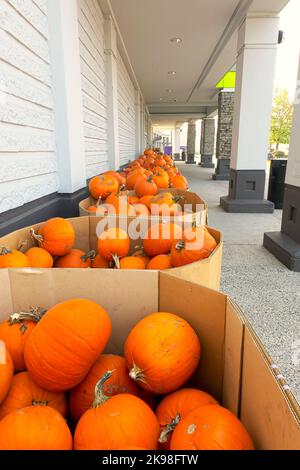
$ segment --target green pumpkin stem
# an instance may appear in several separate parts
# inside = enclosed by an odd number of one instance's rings
[[[170,435],[171,434],[173,433],[176,427],[179,423],[181,419],[181,418],[180,414],[177,414],[175,418],[171,422],[165,426],[161,432],[158,442],[161,443],[165,443],[167,442]]]
[[[9,250],[5,247],[1,247],[0,250],[0,256],[4,256],[11,253],[11,250]]]
[[[182,240],[180,241],[176,244],[176,250],[178,251],[182,251],[185,247],[185,242]]]
[[[89,251],[87,254],[86,254],[81,257],[81,258],[85,263],[88,259],[93,260],[96,258],[96,251],[94,250]]]
[[[111,370],[113,371],[107,371],[100,379],[96,384],[95,386],[95,390],[94,401],[92,407],[93,408],[97,408],[109,400],[110,397],[106,396],[103,391],[104,383],[105,385],[106,381],[110,379],[115,371],[116,370]]]

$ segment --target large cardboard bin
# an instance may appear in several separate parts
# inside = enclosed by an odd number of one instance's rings
[[[299,407],[284,381],[276,376],[280,373],[272,367],[272,363],[260,342],[246,322],[239,308],[225,295],[190,282],[185,281],[169,274],[148,271],[143,276],[133,271],[86,271],[66,269],[64,270],[0,270],[0,320],[6,319],[10,314],[36,306],[49,308],[58,303],[73,298],[86,298],[101,304],[109,313],[112,323],[112,334],[106,352],[123,354],[123,346],[129,332],[134,325],[148,314],[159,311],[166,311],[180,315],[192,325],[200,338],[202,349],[201,363],[189,384],[211,394],[240,418],[253,438],[256,449],[276,450],[281,449],[300,449],[300,416]]]
[[[212,228],[207,228],[218,243],[217,247],[210,257],[201,261],[182,267],[173,269],[168,271],[180,278],[196,282],[207,287],[214,289],[219,290],[221,277],[222,254],[223,244],[221,232]],[[75,247],[84,251],[97,250],[97,226],[103,219],[96,217],[80,217],[78,218],[68,219],[72,224],[75,230],[76,238]],[[16,249],[22,246],[26,249],[37,245],[30,235],[30,228],[33,228],[37,232],[42,223],[30,227],[24,228],[0,238],[0,246],[4,246],[8,249]],[[141,239],[136,240],[131,240],[131,254],[136,250],[137,246],[141,246]],[[119,226],[124,222],[118,218],[111,223]],[[125,222],[126,226],[135,220],[129,219]],[[146,271],[139,271],[139,275],[143,277]]]
[[[159,193],[166,192],[170,192],[176,196],[180,196],[182,198],[179,202],[182,208],[186,205],[187,213],[184,215],[177,217],[171,217],[171,221],[177,221],[181,220],[184,222],[190,222],[195,221],[199,224],[206,225],[208,221],[208,206],[206,202],[199,196],[195,193],[188,191],[181,190],[175,189],[167,189],[165,190],[160,190]],[[89,207],[96,204],[94,197],[89,197],[79,203],[79,210],[80,216],[93,216],[93,213],[87,212]],[[151,218],[159,220],[163,220],[163,217],[155,216],[151,216]],[[128,194],[131,195],[135,195],[135,192],[129,191]]]

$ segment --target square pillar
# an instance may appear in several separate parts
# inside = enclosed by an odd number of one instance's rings
[[[174,145],[173,156],[176,161],[180,161],[181,159],[180,150],[181,150],[180,146],[181,140],[181,124],[180,126],[176,126],[174,132]]]
[[[264,247],[266,248],[284,264],[291,270],[296,272],[300,272],[300,100],[298,95],[295,100],[293,125],[291,139],[290,148],[285,185],[285,191],[282,222],[281,232],[277,232],[265,233],[264,238]],[[298,83],[300,83],[300,56],[299,61]]]
[[[277,15],[264,13],[248,15],[240,27],[238,38],[237,74],[233,128],[231,165],[229,191],[228,196],[220,199],[221,206],[226,212],[247,213],[273,213],[275,204],[266,200],[264,196],[268,148],[275,72],[278,41],[279,19]]]
[[[186,163],[189,164],[196,164],[195,159],[196,139],[196,125],[195,121],[189,121],[188,126],[187,150],[187,159]]]
[[[200,147],[201,157],[201,161],[199,165],[204,168],[214,168],[215,166],[213,163],[213,157],[215,150],[215,119],[207,118],[202,121],[201,136],[201,143]]]
[[[217,141],[216,155],[218,160],[216,171],[212,178],[215,180],[229,180],[230,174],[230,163],[232,143],[232,137],[233,119],[235,96],[234,90],[229,90],[225,89],[219,93],[218,104],[218,118]]]

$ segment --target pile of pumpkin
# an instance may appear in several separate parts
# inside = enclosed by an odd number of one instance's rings
[[[0,450],[125,450],[130,449],[151,450],[160,449],[183,450],[202,450],[209,449],[248,450],[253,449],[253,443],[242,423],[228,410],[219,405],[213,397],[202,391],[190,388],[182,388],[194,373],[199,364],[201,353],[200,340],[190,324],[180,317],[171,313],[154,313],[141,320],[130,332],[124,345],[124,357],[103,353],[111,335],[111,322],[108,313],[98,303],[81,299],[73,299],[56,305],[46,312],[36,308],[30,311],[12,314],[8,320],[0,324],[1,355],[0,370]]]
[[[186,179],[175,166],[171,157],[158,155],[146,150],[147,155],[142,156],[133,162],[122,172],[110,171],[91,179],[89,186],[90,194],[98,202],[88,208],[88,212],[103,216],[113,213],[118,215],[139,216],[157,215],[162,216],[177,216],[182,215],[183,211],[179,203],[180,198],[169,192],[162,194],[158,194],[158,190],[171,188],[184,190],[188,190],[188,183]],[[130,195],[128,191],[135,191]]]
[[[215,240],[205,227],[190,226],[183,229],[175,223],[158,223],[151,225],[141,242],[141,247],[130,256],[130,239],[127,232],[119,228],[108,229],[101,234],[98,241],[98,255],[94,250],[87,253],[75,248],[75,232],[73,226],[68,220],[60,218],[49,219],[39,230],[37,234],[32,228],[31,235],[39,246],[31,248],[24,253],[20,250],[9,250],[4,247],[0,249],[0,268],[107,268],[163,270],[192,263],[209,257],[218,245]]]

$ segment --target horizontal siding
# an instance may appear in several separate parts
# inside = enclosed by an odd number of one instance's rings
[[[78,0],[79,31],[80,49],[82,88],[83,115],[86,164],[87,177],[89,178],[109,168],[108,158],[107,119],[106,85],[105,78],[104,28],[104,19],[100,8],[96,0]]]
[[[135,144],[136,122],[135,93],[135,89],[120,54],[118,54],[118,104],[119,138],[120,160],[120,165],[123,165],[134,159],[135,155]]]
[[[51,87],[51,75],[49,53],[47,13],[47,0],[0,0],[0,209],[1,213],[57,191],[59,187],[57,168],[57,161],[55,141],[53,99]]]

